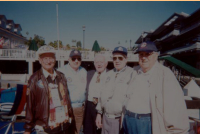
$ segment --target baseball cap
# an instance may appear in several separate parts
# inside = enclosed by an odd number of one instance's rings
[[[126,48],[122,46],[117,46],[119,47],[115,47],[114,52],[113,50],[112,54],[117,53],[121,53],[127,56],[127,49]]]
[[[48,53],[52,53],[56,55],[56,53],[54,47],[47,45],[43,45],[45,46],[41,46],[38,50],[37,52],[38,54],[39,57],[41,54]]]
[[[82,57],[81,56],[81,54],[79,50],[72,50],[70,53],[69,57],[78,56]]]
[[[136,54],[140,52],[154,52],[152,51],[157,52],[158,50],[154,42],[148,41],[144,42],[143,42],[139,45],[137,51],[133,54]]]

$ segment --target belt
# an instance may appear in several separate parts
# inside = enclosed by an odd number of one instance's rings
[[[117,119],[121,118],[121,115],[119,115],[109,114],[105,113],[105,116],[112,119]]]
[[[140,114],[134,113],[128,110],[126,110],[125,114],[129,116],[131,116],[139,119],[143,117],[151,117],[151,113],[145,114]]]
[[[77,102],[75,103],[71,103],[72,107],[75,108],[84,106],[84,102],[81,103]]]

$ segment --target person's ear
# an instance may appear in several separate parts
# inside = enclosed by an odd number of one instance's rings
[[[39,63],[41,64],[42,61],[40,60],[42,60],[39,56]]]

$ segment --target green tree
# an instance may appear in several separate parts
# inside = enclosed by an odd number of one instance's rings
[[[43,37],[38,35],[34,34],[34,41],[35,39],[37,46],[38,44],[38,47],[45,45],[45,41]]]
[[[66,46],[66,50],[70,50],[71,48],[70,44],[67,44]]]
[[[101,51],[105,51],[107,50],[103,47],[100,47]]]
[[[30,45],[32,41],[32,37],[30,37],[29,40],[28,39],[25,43],[25,45],[30,46]]]
[[[82,44],[81,45],[81,41],[78,41],[76,44],[77,48],[81,48]]]
[[[80,47],[78,47],[77,50],[79,50],[79,51],[83,49]]]
[[[51,42],[48,44],[56,49],[58,49],[57,41],[58,43],[57,39],[56,41],[52,42]],[[59,39],[59,48],[63,48],[62,40],[61,42]]]
[[[34,41],[35,39],[35,41],[38,46],[39,47],[45,45],[45,41],[43,37],[36,34],[34,34],[34,38],[32,39],[32,37],[28,38],[30,39],[26,41],[25,44],[29,46],[30,46],[30,45],[33,39]]]

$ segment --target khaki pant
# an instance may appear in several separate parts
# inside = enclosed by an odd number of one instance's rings
[[[101,134],[122,134],[120,130],[120,119],[116,119],[108,118],[104,113],[103,117],[103,121],[102,125],[103,123],[102,130]]]
[[[81,127],[83,122],[84,108],[84,106],[81,107],[73,108],[74,116],[75,116],[75,120],[77,132],[76,134],[79,134],[80,132]]]

